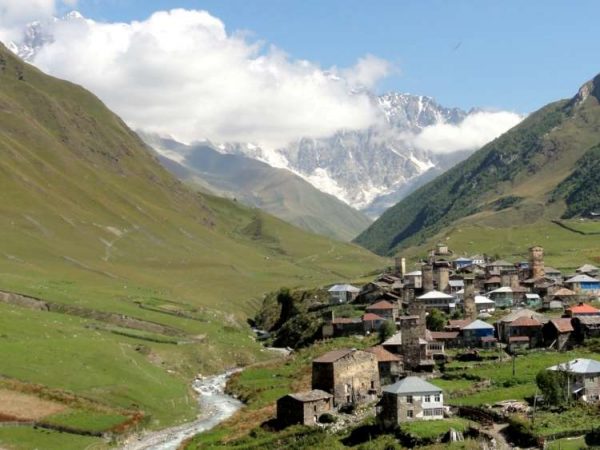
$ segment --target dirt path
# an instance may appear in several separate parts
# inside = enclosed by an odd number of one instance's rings
[[[502,432],[509,425],[505,423],[498,424],[500,423],[494,423],[492,427],[486,427],[486,431],[488,431],[494,438],[496,442],[495,449],[500,450],[507,450],[515,448],[509,444],[504,436]]]

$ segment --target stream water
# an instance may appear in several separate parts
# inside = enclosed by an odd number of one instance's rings
[[[201,432],[209,430],[230,417],[241,408],[242,403],[236,399],[224,393],[225,386],[228,378],[235,371],[229,371],[222,374],[195,380],[192,385],[193,389],[199,394],[198,399],[201,415],[194,421],[177,426],[153,432],[149,432],[138,437],[130,437],[120,450],[176,450],[183,441]]]

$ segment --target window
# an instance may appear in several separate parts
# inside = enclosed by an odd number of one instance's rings
[[[407,396],[406,397],[406,402],[412,404],[413,402],[413,396],[409,395]]]
[[[435,402],[440,402],[441,400],[441,394],[435,394],[435,399],[434,397]]]
[[[406,413],[406,417],[409,418],[413,418],[413,412],[412,410],[408,410]]]
[[[313,406],[314,409],[315,414],[317,411],[317,407],[315,404],[314,407]]]
[[[426,395],[425,397],[424,395],[424,402],[427,403],[431,401],[431,397],[430,395]]]
[[[375,381],[371,381],[371,389],[375,389]]]

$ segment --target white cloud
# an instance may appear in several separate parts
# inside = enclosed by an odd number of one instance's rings
[[[205,12],[178,9],[167,12],[157,12],[145,21],[126,23],[101,23],[82,18],[47,22],[54,39],[37,53],[33,62],[46,72],[81,84],[95,93],[133,127],[169,135],[186,142],[204,138],[219,142],[228,141],[254,142],[268,148],[280,146],[303,136],[317,137],[328,136],[340,129],[363,129],[375,123],[378,116],[367,95],[348,93],[358,83],[370,86],[387,73],[387,63],[370,55],[360,60],[354,68],[324,70],[311,62],[293,59],[277,48],[267,48],[238,34],[228,34],[222,21]]]
[[[493,112],[478,111],[470,114],[460,123],[456,125],[442,123],[426,127],[418,134],[404,135],[404,138],[420,149],[432,151],[438,153],[448,153],[460,150],[473,150],[481,147],[516,125],[524,118],[520,115],[512,112],[503,111]]]
[[[55,12],[56,5],[54,0],[0,0],[0,40],[7,41],[18,39],[22,31],[24,25],[34,20],[41,20],[51,18]]]

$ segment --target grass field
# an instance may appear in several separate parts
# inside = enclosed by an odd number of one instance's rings
[[[547,448],[550,450],[580,450],[589,448],[585,442],[584,437],[579,437],[577,438],[565,438],[550,442]]]
[[[506,212],[507,217],[499,217],[499,213],[488,221],[483,214],[478,218],[469,218],[450,227],[422,245],[410,248],[402,252],[404,256],[414,261],[426,254],[428,249],[437,242],[442,241],[446,242],[456,255],[486,254],[492,256],[496,255],[511,262],[527,260],[529,246],[540,245],[544,247],[546,265],[554,267],[566,273],[586,263],[591,263],[596,265],[600,264],[600,240],[597,235],[582,235],[563,228],[548,220],[540,218],[532,223],[515,226],[511,223],[519,223],[511,217],[512,212]]]
[[[0,427],[0,443],[9,450],[40,450],[45,449],[78,450],[104,450],[110,448],[99,438],[62,433],[56,431],[41,429],[35,429],[27,427]]]
[[[401,426],[402,430],[418,438],[425,439],[434,439],[442,435],[445,435],[451,429],[461,432],[466,431],[469,425],[469,421],[459,418],[455,418],[451,419],[447,419],[424,421],[415,421],[406,423]]]

